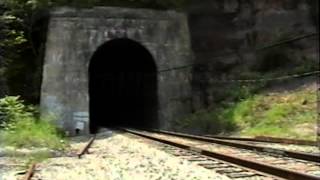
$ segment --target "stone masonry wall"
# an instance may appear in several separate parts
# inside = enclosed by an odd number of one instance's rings
[[[85,127],[81,133],[88,133],[89,116],[88,73],[89,60],[97,48],[104,43],[110,40],[118,38],[128,38],[142,44],[152,55],[157,66],[158,71],[179,66],[192,63],[190,45],[189,33],[187,19],[184,14],[171,11],[160,11],[140,9],[133,9],[110,7],[98,7],[91,9],[80,9],[60,8],[52,11],[51,16],[46,47],[46,53],[43,71],[43,79],[41,97],[41,106],[43,114],[50,113],[57,117],[60,126],[73,135],[78,120],[85,121]],[[173,71],[158,73],[158,99],[159,104],[158,117],[160,124],[159,128],[166,129],[170,129],[170,121],[183,116],[189,113],[191,108],[191,101],[187,98],[191,97],[190,74],[190,69],[177,72]]]

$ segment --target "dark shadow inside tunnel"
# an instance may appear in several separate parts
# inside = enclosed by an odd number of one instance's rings
[[[157,87],[157,69],[153,58],[147,49],[137,42],[129,39],[116,39],[107,42],[98,48],[91,59],[89,67],[89,86],[90,132],[95,133],[99,127],[125,127],[148,128],[154,128],[158,126],[157,115],[158,106]]]

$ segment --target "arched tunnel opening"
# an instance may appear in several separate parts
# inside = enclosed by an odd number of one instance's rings
[[[107,42],[98,48],[91,59],[89,67],[89,86],[90,132],[95,133],[101,127],[123,127],[146,128],[156,128],[158,125],[157,114],[158,108],[157,85],[157,68],[154,59],[148,50],[139,43],[129,39],[116,39]]]

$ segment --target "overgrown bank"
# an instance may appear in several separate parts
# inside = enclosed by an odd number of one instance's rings
[[[316,139],[317,123],[317,97],[316,84],[313,83],[293,90],[285,90],[277,92],[264,92],[250,95],[243,99],[233,103],[227,103],[221,106],[220,108],[212,110],[203,110],[195,113],[185,119],[175,122],[175,127],[179,130],[196,133],[209,134],[225,134],[241,136],[259,136],[261,135],[268,136],[314,140]]]
[[[20,97],[13,97],[10,96],[0,99],[0,147],[5,149],[0,149],[0,152],[4,152],[7,154],[17,157],[19,153],[17,153],[16,149],[27,149],[30,153],[23,154],[25,153],[20,154],[21,157],[29,159],[32,161],[37,161],[51,156],[52,151],[58,151],[62,152],[67,146],[65,139],[63,135],[55,125],[52,118],[44,119],[40,119],[37,111],[34,107],[29,105],[25,105],[23,101],[18,98]]]

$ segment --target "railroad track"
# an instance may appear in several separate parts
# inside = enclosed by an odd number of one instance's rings
[[[230,140],[242,141],[255,142],[275,143],[285,144],[300,145],[313,146],[317,146],[317,142],[316,141],[300,140],[283,138],[279,138],[263,136],[257,136],[253,138],[248,138],[230,137],[222,136],[206,135],[205,137],[213,138],[217,139]]]
[[[94,135],[94,136],[90,138],[86,145],[81,149],[80,150],[77,154],[78,158],[80,158],[85,154],[89,152],[89,149],[93,143],[96,138],[96,135]]]
[[[31,180],[32,176],[33,177],[35,169],[36,169],[36,163],[32,163],[34,164],[31,164],[24,177],[23,176],[23,180]]]
[[[241,138],[236,137],[206,136],[204,137],[212,138],[220,140],[225,140],[233,142],[237,142],[244,143],[249,145],[253,145],[272,148],[294,152],[300,152],[303,154],[309,154],[314,155],[319,158],[320,155],[320,151],[316,141],[308,141],[302,140],[290,139],[278,138],[261,136],[257,136],[253,138],[245,138],[241,137]]]
[[[175,133],[164,131],[145,131],[126,129],[121,129],[129,133],[163,143],[163,150],[170,152],[177,156],[188,157],[190,161],[195,161],[199,165],[208,169],[212,169],[219,173],[224,174],[235,179],[239,178],[254,179],[286,179],[311,180],[315,179],[319,180],[320,176],[313,175],[312,172],[320,169],[320,166],[317,160],[303,160],[296,158],[288,157],[286,153],[285,155],[267,151],[258,152],[253,149],[239,147],[231,147],[230,142],[224,145],[220,144],[214,144],[211,141],[209,146],[208,141],[206,141],[200,137],[187,137],[191,135]],[[297,164],[292,166],[292,162]]]
[[[79,150],[79,152],[74,156],[76,157],[80,158],[79,159],[84,155],[89,152],[89,149],[93,143],[96,138],[96,135],[94,135],[94,137],[93,135],[85,145],[84,147]],[[38,164],[34,163],[32,164],[31,164],[29,168],[26,172],[25,177],[24,175],[23,180],[31,180],[33,176],[34,175],[36,170],[36,165]]]
[[[238,150],[243,149],[235,155],[231,155],[227,153],[221,153],[212,151],[207,148],[199,147],[204,144],[208,144],[208,141],[201,137],[163,131],[142,131],[127,129],[121,129],[131,134],[149,139],[161,143],[160,149],[174,155],[196,163],[201,166],[207,169],[213,170],[219,174],[223,174],[233,179],[257,179],[261,180],[278,179],[300,179],[307,180],[320,179],[320,176],[315,176],[305,171],[299,171],[288,168],[278,167],[281,164],[270,163],[265,161],[271,160],[265,157],[271,155],[264,152],[261,154],[255,152],[246,152],[252,149],[237,147]],[[297,159],[285,159],[276,153],[277,156],[270,156],[277,160],[281,159],[283,162],[290,163],[294,163],[304,161],[304,163],[311,163],[313,167],[320,168],[319,163]],[[75,157],[81,158],[84,154],[88,153],[88,151],[95,139],[94,135],[76,155]],[[24,178],[24,180],[30,180],[34,174],[36,169],[36,164],[32,164]],[[218,144],[218,146],[231,146],[231,144],[224,145]],[[252,158],[257,158],[256,160],[252,160]],[[265,160],[260,160],[261,158],[265,158]],[[273,152],[266,151],[272,154]]]
[[[318,163],[320,163],[320,156],[315,154],[298,152],[292,151],[284,150],[273,148],[255,145],[241,142],[237,142],[228,140],[224,140],[213,138],[202,136],[198,136],[180,133],[166,131],[158,130],[148,130],[153,132],[158,133],[169,135],[196,140],[202,141],[205,142],[218,144],[247,150],[255,151],[263,153],[273,154],[277,156],[287,157],[297,159],[313,162]]]

